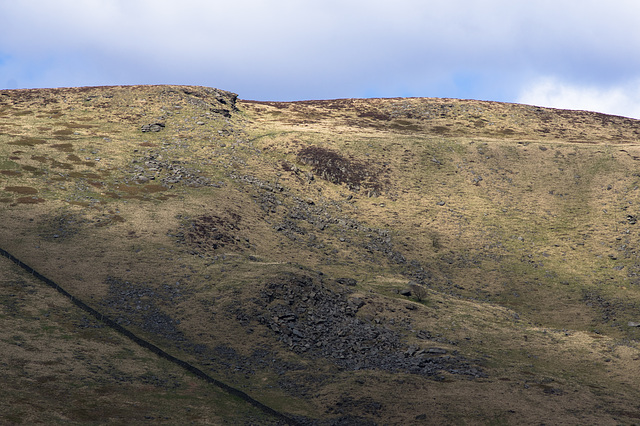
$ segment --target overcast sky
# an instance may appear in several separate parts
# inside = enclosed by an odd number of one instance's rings
[[[20,88],[143,84],[183,84],[209,86],[232,91],[244,99],[269,100],[293,100],[362,97],[443,97],[514,102],[573,109],[584,109],[640,118],[640,0],[315,0],[0,0],[0,88]]]

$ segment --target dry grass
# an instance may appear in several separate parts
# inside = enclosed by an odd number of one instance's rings
[[[281,411],[311,418],[338,419],[341,415],[383,423],[516,424],[539,423],[608,424],[636,422],[638,331],[626,323],[638,320],[638,233],[634,219],[639,209],[637,163],[638,121],[592,113],[559,111],[518,105],[444,99],[333,100],[290,103],[239,101],[235,112],[226,94],[198,87],[152,86],[0,92],[0,240],[4,247],[96,308],[133,318],[130,329]],[[18,289],[5,292],[2,316],[13,325],[3,333],[11,360],[3,370],[12,378],[3,398],[13,402],[3,415],[18,424],[38,421],[25,408],[36,401],[41,412],[80,422],[145,414],[213,423],[249,418],[253,415],[214,390],[173,372],[177,388],[171,392],[139,382],[144,372],[171,369],[105,330],[72,326],[74,311],[44,289],[5,265],[7,283],[28,282],[18,313],[11,313]],[[251,315],[264,285],[289,273],[304,274],[332,282],[339,278],[356,279],[353,296],[367,301],[358,314],[363,320],[396,326],[407,344],[455,351],[480,365],[488,377],[471,380],[448,374],[439,382],[420,376],[371,370],[344,372],[327,360],[306,358],[291,351]],[[188,346],[157,333],[124,311],[126,303],[144,305],[174,319]],[[32,369],[29,383],[55,383],[55,392],[68,392],[69,409],[42,395],[29,399],[21,372]],[[119,308],[106,304],[113,299],[114,282],[127,284],[138,293]],[[429,289],[420,302],[397,294],[413,279]],[[113,383],[113,356],[123,356],[131,382]],[[47,343],[60,354],[47,362],[41,352],[23,349]],[[161,132],[141,132],[142,124],[165,123]],[[96,349],[82,359],[72,358],[82,345]],[[217,403],[221,414],[207,417],[204,405]],[[61,371],[47,374],[45,364],[57,361]],[[199,345],[215,352],[217,359],[193,348]],[[161,414],[149,407],[167,399]],[[109,401],[115,408],[106,414],[100,401]],[[150,293],[162,296],[153,305],[146,299]],[[139,405],[123,405],[126,398],[138,398]],[[43,314],[65,311],[53,321]],[[255,355],[266,352],[273,365]],[[421,330],[430,333],[430,339],[416,337]],[[231,348],[236,358],[222,356]]]
[[[202,424],[219,424],[224,421],[248,421],[269,422],[259,412],[247,405],[199,381],[194,377],[138,347],[93,319],[85,316],[57,293],[18,269],[6,259],[1,258],[0,265],[2,309],[0,313],[4,326],[0,335],[3,346],[3,386],[0,394],[4,403],[0,409],[0,416],[6,424],[66,423],[71,424],[103,423],[140,424],[152,421],[169,424],[193,421]]]

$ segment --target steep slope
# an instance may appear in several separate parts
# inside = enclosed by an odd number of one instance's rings
[[[231,93],[209,88],[174,86],[134,86],[68,89],[0,91],[0,245],[98,311],[152,343],[300,423],[525,423],[556,422],[609,424],[636,420],[638,337],[638,173],[640,121],[585,112],[556,110],[520,105],[444,99],[387,99],[312,101],[288,103],[242,101]],[[39,338],[32,330],[48,308],[37,319],[12,311],[13,296],[5,295],[2,315],[21,331],[19,340],[35,346]],[[34,362],[29,353],[6,349],[6,373],[15,376],[17,366]],[[272,421],[248,408],[235,418],[220,415],[228,422]],[[152,354],[130,361],[140,369],[154,369],[159,361]],[[30,281],[29,290],[52,303],[60,297]],[[96,406],[85,414],[91,418],[116,419]],[[31,419],[17,409],[7,413],[17,424]],[[17,271],[6,265],[7,287],[15,286]],[[71,376],[60,388],[100,376]],[[210,388],[207,395],[225,405],[225,396]],[[200,416],[198,422],[220,423],[220,418]],[[17,340],[9,333],[3,339],[9,349]],[[37,384],[17,378],[15,388]],[[42,405],[43,411],[60,412],[61,407]],[[144,398],[156,398],[157,389],[149,388]],[[81,342],[85,336],[65,337]]]

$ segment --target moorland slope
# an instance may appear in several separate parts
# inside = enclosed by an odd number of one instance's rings
[[[0,91],[0,246],[97,312],[155,346],[300,424],[626,424],[639,421],[640,315],[639,199],[640,121],[590,112],[558,110],[524,105],[449,99],[350,99],[283,103],[247,101],[223,90],[186,86],[128,86]],[[205,381],[127,339],[6,258],[0,258],[3,377],[1,418],[10,423],[59,422],[181,423],[186,420],[202,424],[276,424],[284,421]]]

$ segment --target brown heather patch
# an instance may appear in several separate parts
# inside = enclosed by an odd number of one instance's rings
[[[87,202],[79,201],[69,201],[67,202],[71,205],[82,207],[87,207],[91,206],[91,203]]]
[[[46,202],[46,200],[41,198],[32,196],[33,197],[19,197],[16,201],[21,204],[38,204]]]
[[[51,160],[51,167],[54,168],[62,169],[67,170],[72,170],[74,169],[74,165],[72,164],[60,162],[56,160]]]
[[[53,148],[59,151],[64,152],[73,152],[73,144],[69,143],[64,143],[60,144],[55,144],[51,145],[51,148]]]
[[[18,117],[26,116],[29,115],[33,114],[33,111],[25,110],[27,111],[17,111],[13,112],[13,116]]]
[[[118,185],[114,188],[119,192],[126,194],[125,196],[136,196],[146,194],[151,194],[165,191],[168,189],[163,186],[158,184],[148,184],[144,185]]]
[[[92,124],[72,123],[65,123],[64,125],[70,129],[92,129],[97,127],[98,126]],[[69,134],[70,134],[74,133],[73,132],[72,130]],[[87,120],[92,120],[89,118],[87,118]]]
[[[7,186],[9,187],[5,187],[5,191],[12,192],[19,194],[36,194],[39,192],[36,188],[24,186]]]
[[[71,172],[67,175],[71,178],[92,179],[99,179],[102,177],[101,176],[95,173],[91,172],[83,171],[85,172]]]
[[[41,163],[45,163],[49,161],[50,159],[49,157],[38,155],[32,155],[30,159]]]
[[[73,130],[69,129],[65,129],[61,130],[58,130],[53,132],[54,135],[59,136],[64,136],[71,135],[73,134]]]
[[[41,139],[34,138],[28,137],[24,137],[16,141],[14,141],[7,143],[10,145],[24,146],[33,147],[39,145],[46,144],[46,141]]]
[[[237,214],[231,212],[227,218],[222,218],[218,216],[209,214],[203,215],[196,218],[184,227],[183,235],[184,241],[191,249],[200,254],[205,255],[213,255],[217,250],[222,248],[234,250],[237,246],[236,237],[241,217]]]
[[[146,193],[152,194],[154,193],[163,192],[167,191],[167,188],[161,185],[157,184],[146,184],[148,185],[144,185],[143,190]]]
[[[345,184],[349,189],[357,191],[362,188],[371,190],[378,194],[382,189],[382,183],[378,181],[379,177],[379,173],[372,165],[360,162],[356,160],[347,158],[334,151],[323,147],[315,146],[307,146],[299,151],[297,155],[298,161],[304,164],[311,165],[315,174],[328,181],[335,184]],[[290,169],[285,162],[283,167]]]
[[[165,201],[174,198],[178,197],[179,196],[175,194],[167,194],[163,195],[160,195],[155,197],[156,200],[161,201]]]

